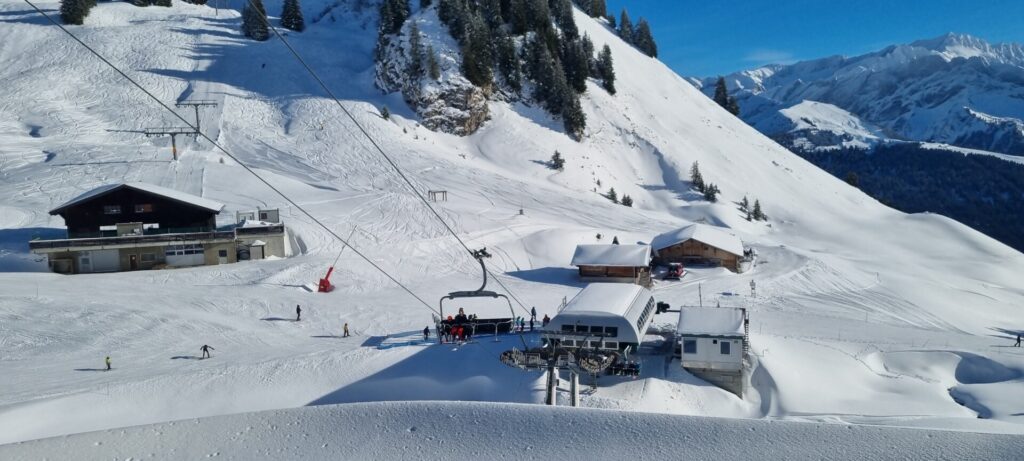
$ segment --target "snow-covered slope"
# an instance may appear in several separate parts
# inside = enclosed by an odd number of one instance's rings
[[[599,48],[608,43],[615,57],[618,93],[612,97],[592,83],[582,100],[589,124],[582,143],[563,135],[560,123],[533,106],[490,102],[491,119],[471,137],[459,137],[427,131],[397,93],[382,96],[374,85],[375,2],[364,0],[303,1],[308,30],[288,35],[294,46],[421,189],[446,189],[450,200],[436,204],[443,217],[474,247],[486,246],[495,256],[488,262],[524,305],[550,315],[580,288],[568,263],[577,243],[593,243],[597,233],[634,243],[696,220],[727,226],[762,255],[754,271],[738,276],[723,270],[692,268],[683,282],[656,284],[657,297],[674,305],[718,302],[750,309],[753,378],[748,396],[741,400],[655,357],[638,381],[606,381],[582,403],[591,407],[744,418],[773,418],[1021,433],[1023,357],[1003,347],[1010,332],[1021,330],[1023,255],[952,220],[930,214],[908,215],[891,210],[808,163],[721,109],[668,68],[624,44],[604,24],[577,13],[577,22]],[[0,443],[187,418],[319,404],[387,400],[466,400],[539,403],[541,376],[505,367],[496,360],[502,350],[523,345],[518,338],[488,339],[462,347],[417,344],[413,338],[430,322],[431,311],[352,254],[343,253],[332,280],[339,288],[327,295],[300,288],[320,277],[342,248],[323,231],[236,165],[202,142],[185,142],[180,162],[171,162],[167,141],[118,131],[173,124],[170,117],[20,2],[1,0],[0,10],[0,156],[0,267],[14,272],[0,274]],[[353,243],[429,303],[450,291],[478,287],[479,269],[275,40],[259,43],[240,37],[237,12],[176,2],[170,9],[101,2],[74,32],[168,103],[189,97],[218,100],[220,107],[202,112],[204,128],[242,160],[340,234],[354,232]],[[50,274],[24,243],[32,237],[59,235],[62,222],[45,210],[98,185],[129,181],[150,182],[226,203],[227,213],[257,207],[280,207],[302,253],[294,258],[189,269],[64,277]],[[684,181],[693,161],[723,191],[717,204],[705,203]],[[760,200],[771,222],[748,223],[733,203],[746,195]],[[598,194],[612,187],[636,200],[633,209],[614,204]],[[466,309],[484,316],[506,313],[508,307],[466,303]],[[565,171],[552,171],[544,163],[556,149],[566,158]],[[216,347],[213,360],[194,360],[202,343]],[[114,372],[95,371],[106,354],[114,359]],[[302,322],[286,321],[297,303],[305,310]],[[391,121],[377,116],[382,104],[392,109]],[[757,280],[757,297],[745,295],[749,281]],[[500,423],[481,416],[474,429]],[[672,314],[662,314],[657,324],[675,324]],[[347,321],[354,336],[337,337]],[[621,427],[598,423],[610,435]]]
[[[726,76],[727,85],[738,97],[743,118],[766,134],[778,136],[794,128],[776,123],[779,111],[807,101],[831,104],[885,130],[887,137],[901,140],[936,142],[1009,154],[1024,156],[1024,45],[1011,43],[993,45],[970,35],[949,34],[937,38],[888,47],[880,51],[850,58],[836,56],[788,65],[773,65]],[[714,78],[698,82],[710,96],[713,89]]]

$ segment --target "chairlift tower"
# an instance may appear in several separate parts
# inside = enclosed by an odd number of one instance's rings
[[[147,137],[162,136],[170,136],[172,144],[172,154],[175,161],[179,158],[176,146],[176,136],[194,134],[197,132],[190,127],[172,127],[170,128],[146,128],[143,132]]]
[[[201,131],[199,111],[199,107],[215,107],[219,104],[215,101],[209,100],[186,100],[175,104],[176,107],[191,107],[194,109],[195,117],[195,133],[196,137]]]

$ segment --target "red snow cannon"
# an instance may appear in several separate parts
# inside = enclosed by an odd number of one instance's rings
[[[323,293],[327,293],[333,290],[334,286],[330,283],[329,279],[335,267],[331,266],[328,271],[324,278],[320,278],[318,286],[318,292]]]

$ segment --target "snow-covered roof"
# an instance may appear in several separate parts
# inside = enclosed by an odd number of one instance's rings
[[[651,259],[651,247],[647,245],[630,244],[626,245],[604,244],[583,244],[577,246],[576,250],[571,263],[574,266],[605,266],[628,267],[638,267],[649,266]]]
[[[679,335],[725,336],[727,337],[744,336],[744,322],[745,310],[738,308],[681,308],[677,330]]]
[[[225,207],[221,203],[175,190],[141,182],[133,182],[129,183],[120,183],[101,186],[86,192],[51,210],[49,214],[54,215],[69,207],[107,194],[123,188],[128,188],[161,196],[171,200],[200,207],[215,212],[219,212]]]
[[[639,285],[620,283],[591,283],[576,295],[558,315],[566,314],[625,317],[638,295],[645,289]]]
[[[656,250],[660,250],[691,239],[701,242],[736,255],[743,255],[743,245],[741,240],[726,228],[701,224],[691,224],[691,225],[658,235],[652,241],[651,246]]]

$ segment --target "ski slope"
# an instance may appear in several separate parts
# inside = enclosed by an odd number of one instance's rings
[[[416,336],[430,321],[435,300],[450,291],[477,288],[480,269],[275,40],[257,44],[240,37],[238,12],[176,2],[172,8],[137,8],[125,3],[101,3],[74,32],[167,103],[189,98],[217,100],[218,108],[201,110],[203,129],[256,172],[370,257],[428,303],[425,307],[349,251],[341,255],[330,295],[310,293],[303,287],[321,277],[342,247],[300,212],[205,142],[185,141],[180,161],[171,162],[168,140],[119,131],[180,124],[19,1],[0,0],[0,191],[0,368],[0,443],[199,418],[194,428],[177,425],[167,446],[201,457],[217,447],[184,442],[224,421],[206,440],[228,442],[230,430],[254,419],[278,428],[308,416],[321,435],[374,417],[412,422],[438,407],[373,404],[333,408],[338,403],[423,400],[540,403],[543,376],[505,367],[496,360],[501,351],[522,345],[518,337],[486,338],[462,347],[418,344],[382,349],[383,340]],[[597,232],[632,244],[695,221],[727,226],[761,254],[757,268],[743,275],[696,267],[680,282],[655,284],[656,296],[671,304],[738,306],[750,310],[753,364],[750,393],[741,400],[653,357],[640,380],[605,381],[582,405],[628,413],[581,413],[607,437],[620,437],[609,421],[621,418],[665,430],[677,421],[648,413],[814,422],[791,434],[829,441],[839,429],[913,448],[928,445],[896,426],[956,430],[975,456],[996,459],[1024,433],[1024,355],[1009,338],[1024,328],[1023,255],[946,217],[897,213],[792,154],[725,112],[670,70],[627,46],[602,24],[577,13],[577,22],[599,48],[609,43],[616,63],[618,95],[610,96],[592,82],[581,101],[589,119],[585,139],[578,144],[560,132],[561,122],[523,104],[491,103],[491,119],[474,135],[462,138],[426,131],[397,94],[383,95],[372,86],[376,12],[372,1],[303,1],[308,30],[287,37],[370,133],[406,172],[419,190],[448,189],[450,201],[437,203],[438,211],[471,247],[487,247],[494,256],[487,262],[525,307],[554,316],[561,300],[582,288],[568,263],[578,243],[594,243]],[[278,206],[302,253],[290,259],[163,271],[65,276],[46,273],[45,261],[26,252],[29,238],[61,236],[62,221],[46,211],[100,184],[143,181],[226,203],[225,221],[239,210]],[[451,411],[480,412],[471,428],[497,432],[504,417],[525,422],[559,415],[564,411],[481,404]],[[94,441],[85,435],[2,447],[11,457],[60,456]],[[127,441],[105,443],[96,456],[139,456],[155,444],[147,427],[125,431]],[[693,161],[722,191],[718,204],[703,202],[685,180]],[[747,223],[735,205],[744,195],[761,200],[770,223]],[[262,437],[265,442],[224,452],[238,458],[291,443]],[[613,204],[599,195],[611,187],[634,198],[633,209]],[[776,423],[715,420],[711,424],[756,431]],[[464,303],[482,316],[507,314],[507,306]],[[556,149],[567,159],[560,173],[542,165]],[[215,347],[213,359],[197,360],[202,343]],[[278,410],[209,421],[203,417]],[[291,321],[296,303],[304,308],[302,322]],[[655,323],[674,326],[673,314],[662,314]],[[503,444],[459,446],[485,452]],[[391,121],[376,115],[383,104],[392,111]],[[98,370],[109,354],[115,370]],[[294,455],[330,456],[303,448]],[[1018,434],[1008,440],[978,433]],[[354,336],[339,337],[346,321]],[[717,437],[698,431],[693,441]],[[39,2],[53,14],[57,2]]]

